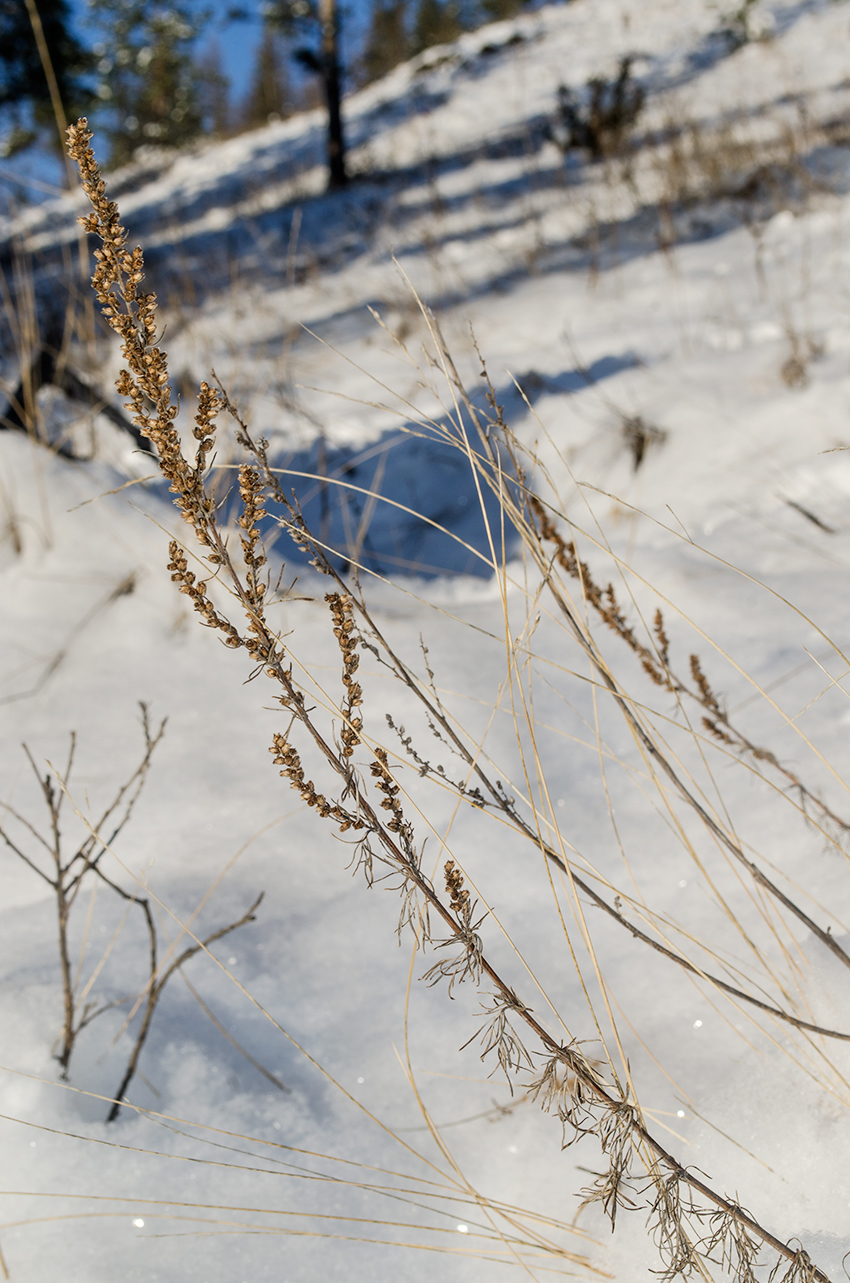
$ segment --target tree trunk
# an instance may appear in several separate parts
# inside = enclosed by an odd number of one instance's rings
[[[344,188],[348,180],[345,157],[345,148],[340,101],[340,72],[338,46],[338,10],[336,0],[319,0],[319,12],[322,34],[321,69],[328,114],[328,154],[329,190]]]

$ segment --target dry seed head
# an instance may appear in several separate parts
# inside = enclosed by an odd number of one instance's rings
[[[730,746],[734,746],[735,742],[731,736],[715,721],[708,717],[702,717],[702,724],[709,732],[712,736],[720,742]],[[761,755],[758,750],[753,754],[758,760]]]
[[[343,663],[342,683],[346,690],[341,710],[344,719],[341,735],[343,756],[349,758],[353,755],[354,749],[361,741],[362,717],[354,711],[363,703],[362,687],[355,679],[354,675],[359,667],[358,641],[352,616],[352,599],[349,594],[329,593],[324,597],[330,608],[334,626],[333,630],[341,652]]]
[[[206,382],[202,382],[199,389],[198,404],[194,421],[193,435],[198,442],[195,464],[196,474],[199,478],[205,469],[207,456],[214,446],[215,420],[222,404],[221,396],[217,390],[211,388]]]
[[[213,511],[200,477],[207,452],[216,394],[202,392],[202,414],[197,427],[204,429],[195,470],[185,460],[174,424],[178,406],[173,404],[165,353],[155,345],[157,300],[153,293],[140,294],[137,289],[143,278],[143,256],[140,247],[127,251],[125,230],[119,223],[117,206],[106,198],[106,188],[89,144],[92,136],[84,118],[68,129],[69,153],[78,165],[83,188],[92,206],[92,212],[80,221],[87,231],[100,237],[101,246],[95,253],[96,264],[92,284],[106,320],[122,341],[122,352],[126,365],[116,384],[136,425],[155,447],[163,474],[185,519],[194,526],[202,543],[209,546],[209,524]]]
[[[558,565],[571,577],[579,581],[585,599],[598,613],[603,622],[624,641],[640,659],[643,669],[655,684],[670,690],[674,689],[670,676],[658,670],[653,653],[639,641],[620,608],[613,586],[609,583],[603,591],[595,581],[587,564],[579,560],[574,542],[566,542],[559,533],[554,523],[536,496],[531,495],[528,499],[529,506],[539,524],[541,539],[553,543],[556,549],[555,559]],[[666,651],[662,643],[661,652],[663,661],[666,667]]]
[[[350,829],[362,829],[366,826],[359,817],[347,811],[337,803],[333,803],[317,792],[315,786],[311,780],[306,779],[298,752],[283,734],[276,733],[273,738],[273,744],[269,750],[274,755],[273,762],[282,768],[280,772],[281,776],[289,779],[291,785],[308,805],[316,810],[322,818],[331,818],[337,822],[342,833]]]
[[[400,801],[397,796],[399,789],[388,768],[388,754],[382,747],[375,747],[375,759],[370,766],[370,771],[376,782],[375,787],[385,795],[380,805],[384,809],[392,812],[386,826],[390,831],[404,835],[410,835],[410,828],[405,819]]]
[[[659,607],[654,615],[653,627],[658,646],[659,654],[662,664],[667,667],[669,660],[669,649],[670,643],[664,627],[663,615]]]
[[[464,887],[464,881],[462,873],[453,860],[449,859],[445,864],[444,869],[446,889],[450,897],[451,909],[468,925],[471,912],[470,897],[469,892]]]
[[[225,644],[232,648],[237,648],[244,644],[234,626],[223,616],[218,613],[206,593],[206,584],[202,581],[197,581],[195,574],[188,569],[188,563],[184,552],[176,542],[172,541],[169,545],[170,560],[167,567],[171,574],[171,580],[179,585],[180,591],[190,597],[196,611],[201,615],[206,626],[219,629],[225,633]]]
[[[239,471],[239,489],[242,511],[237,523],[242,532],[240,537],[243,559],[247,569],[245,577],[243,599],[248,620],[247,637],[244,643],[253,660],[267,669],[268,675],[276,678],[281,676],[278,668],[286,652],[277,641],[265,618],[265,597],[270,586],[260,576],[260,570],[268,563],[257,524],[266,516],[263,483],[258,472],[249,465],[241,465]]]
[[[723,715],[719,703],[702,670],[699,657],[693,653],[690,657],[690,668],[692,677],[698,689],[700,701],[707,709],[717,717],[722,719]]]

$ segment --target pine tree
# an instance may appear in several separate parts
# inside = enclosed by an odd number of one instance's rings
[[[229,133],[233,124],[230,91],[230,82],[223,69],[221,51],[218,43],[215,39],[207,47],[199,59],[197,65],[200,105],[204,132],[221,137]]]
[[[369,27],[361,60],[364,81],[368,83],[386,74],[410,55],[411,45],[407,30],[407,0],[373,0]]]
[[[330,190],[343,188],[347,183],[346,150],[341,106],[342,76],[339,47],[340,25],[340,6],[337,0],[266,0],[263,10],[267,25],[280,31],[285,35],[307,38],[310,42],[297,48],[294,56],[305,69],[316,74],[321,81],[328,119],[327,143],[328,183]]]
[[[480,7],[484,21],[498,21],[516,16],[525,8],[529,0],[480,0]]]
[[[27,6],[23,0],[0,0],[0,111],[13,125],[11,133],[22,143],[35,141],[43,125],[55,126],[50,90]],[[70,27],[70,8],[68,0],[38,0],[38,13],[49,58],[66,114],[70,118],[86,109],[92,97],[85,75],[92,69],[93,59],[73,34]],[[8,155],[13,145],[10,138],[4,149]]]
[[[413,52],[417,53],[431,46],[449,42],[457,38],[464,30],[460,6],[457,0],[419,0],[414,19],[413,44]]]
[[[110,108],[104,130],[111,146],[110,163],[118,166],[132,159],[139,147],[147,143],[178,147],[192,140],[202,129],[199,71],[192,53],[205,21],[187,0],[171,0],[170,4],[154,0],[90,0],[90,9],[96,21],[108,32],[109,42],[96,47],[100,77],[98,93],[104,105]]]
[[[270,119],[287,117],[292,112],[291,90],[287,69],[288,48],[286,40],[279,32],[266,27],[257,49],[250,87],[242,108],[241,116],[244,127],[251,128],[266,124]]]

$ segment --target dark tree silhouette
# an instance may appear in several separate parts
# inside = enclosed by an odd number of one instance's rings
[[[411,43],[407,28],[407,0],[372,0],[369,25],[360,61],[363,80],[367,83],[380,78],[406,59],[411,54]]]
[[[102,45],[97,45],[99,78],[98,95],[106,111],[103,129],[110,142],[110,164],[119,165],[129,161],[142,144],[181,147],[202,131],[201,73],[195,58],[195,46],[207,18],[187,0],[90,0],[90,14],[106,33]]]
[[[93,98],[86,76],[93,68],[93,58],[83,47],[71,30],[71,15],[68,0],[39,0],[36,16],[44,42],[44,50],[40,52],[32,17],[25,0],[0,0],[0,112],[12,119],[13,127],[7,143],[7,153],[35,141],[44,125],[54,120],[54,103],[43,57],[46,52],[60,99],[70,117],[86,108]]]
[[[304,68],[320,77],[328,116],[327,153],[329,189],[343,188],[348,180],[345,142],[341,107],[342,77],[339,48],[340,14],[337,0],[273,0],[264,9],[266,24],[305,42],[296,46],[295,57]]]

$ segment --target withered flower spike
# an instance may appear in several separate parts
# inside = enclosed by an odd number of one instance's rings
[[[358,652],[359,638],[356,632],[352,616],[352,599],[350,594],[326,593],[325,600],[329,605],[333,621],[333,631],[338,643],[343,662],[342,683],[345,688],[345,694],[341,709],[343,720],[341,735],[343,757],[349,759],[353,755],[355,748],[361,741],[362,717],[356,711],[363,703],[362,687],[354,676],[359,667],[360,657]]]

